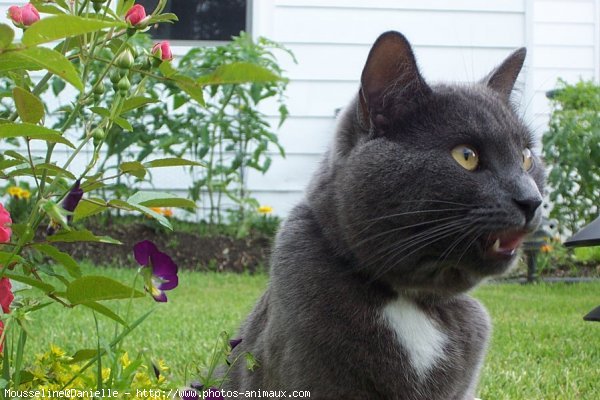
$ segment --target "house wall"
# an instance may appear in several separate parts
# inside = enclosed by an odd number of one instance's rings
[[[495,0],[491,1],[463,0],[456,1],[420,0],[255,0],[254,36],[263,35],[280,42],[293,51],[299,61],[296,65],[282,55],[281,61],[291,79],[288,92],[290,117],[278,133],[288,153],[284,161],[275,154],[271,170],[265,176],[252,172],[250,187],[262,203],[272,205],[278,213],[284,214],[302,197],[303,191],[323,152],[331,140],[335,124],[334,110],[345,105],[358,89],[360,74],[371,44],[381,32],[392,29],[404,33],[411,42],[425,79],[431,81],[467,82],[480,79],[514,49],[523,46],[528,47],[528,56],[517,86],[516,100],[521,114],[539,136],[546,130],[550,108],[544,92],[553,88],[559,76],[572,83],[581,78],[598,78],[600,64],[598,60],[600,27],[598,20],[600,0]],[[272,106],[264,109],[274,118],[276,109]]]
[[[519,111],[539,136],[545,131],[550,109],[544,92],[553,88],[559,76],[573,83],[580,78],[600,78],[600,0],[368,0],[251,0],[252,35],[267,37],[281,43],[295,53],[297,65],[282,51],[278,56],[290,79],[287,101],[291,116],[277,132],[288,156],[283,160],[275,150],[271,153],[273,160],[271,168],[265,175],[252,171],[249,177],[249,188],[262,204],[270,204],[278,215],[285,215],[302,197],[303,191],[334,134],[336,110],[344,106],[358,90],[360,74],[371,45],[380,33],[393,29],[404,33],[411,42],[424,77],[429,81],[469,82],[480,79],[517,47],[525,46],[529,49],[526,64],[519,81],[516,99],[520,105]],[[191,180],[183,169],[155,169],[153,182],[156,189],[185,194]],[[173,42],[174,55],[182,55],[197,43],[191,42]],[[273,102],[262,107],[273,125],[277,124],[277,105]],[[0,15],[5,15],[9,6],[23,1],[0,0]],[[59,104],[65,99],[46,95],[45,100]],[[69,151],[58,149],[59,156],[65,160]],[[34,149],[34,155],[43,155],[43,147]],[[0,143],[0,150],[8,147]]]

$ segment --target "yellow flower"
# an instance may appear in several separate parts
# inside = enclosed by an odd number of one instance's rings
[[[150,207],[150,209],[158,214],[162,215],[166,217],[172,217],[173,215],[173,211],[169,208],[154,207]]]
[[[7,189],[7,193],[11,196],[16,198],[20,198],[21,192],[22,194],[22,190],[20,187],[14,186],[12,186]]]
[[[50,347],[50,351],[52,355],[59,357],[61,357],[65,355],[65,351],[63,350],[59,347],[54,344],[51,344]]]
[[[263,205],[258,208],[258,213],[263,214],[270,214],[273,212],[273,208],[270,206]]]
[[[29,190],[23,189],[20,195],[22,199],[29,199],[31,196],[31,194]]]
[[[121,363],[123,366],[123,367],[127,368],[131,363],[127,352],[125,352],[121,358]]]
[[[550,245],[546,244],[540,247],[540,251],[544,253],[548,253],[552,251],[553,249],[554,248]]]

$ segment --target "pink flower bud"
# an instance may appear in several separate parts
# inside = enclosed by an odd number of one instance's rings
[[[157,43],[152,47],[151,52],[154,55],[164,61],[172,60],[173,58],[172,51],[171,53],[170,45],[168,41],[164,41]]]
[[[31,3],[27,3],[29,4],[24,5],[21,10],[21,14],[23,19],[23,23],[25,26],[29,26],[36,22],[40,20],[40,16],[38,10]]]
[[[8,11],[7,16],[15,25],[19,25],[23,23],[22,13],[21,12],[21,8],[17,6],[13,5],[13,6],[9,7]]]
[[[22,7],[14,6],[9,7],[7,15],[16,26],[21,27],[27,27],[40,20],[40,16],[38,10],[30,2]]]
[[[142,5],[138,4],[135,4],[128,10],[125,16],[125,20],[134,26],[139,24],[145,17],[146,19],[146,13],[145,9]]]
[[[4,207],[1,203],[0,206],[0,243],[9,243],[12,233],[11,227],[12,221],[10,214]]]

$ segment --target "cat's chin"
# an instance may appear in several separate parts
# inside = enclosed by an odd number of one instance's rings
[[[508,257],[489,259],[482,257],[475,257],[469,261],[465,260],[459,262],[448,260],[441,265],[438,260],[421,261],[419,268],[422,274],[414,274],[411,280],[407,280],[405,276],[392,276],[389,282],[397,291],[412,291],[416,293],[429,294],[445,297],[449,297],[469,291],[486,279],[504,274],[514,266],[518,259],[517,252]]]

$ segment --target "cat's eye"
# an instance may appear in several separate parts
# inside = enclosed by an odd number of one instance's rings
[[[477,152],[472,148],[466,145],[459,145],[452,150],[452,155],[459,165],[466,169],[470,171],[474,171],[478,167],[479,163],[479,158]]]
[[[530,171],[533,166],[533,155],[530,149],[528,148],[527,148],[523,150],[523,169],[526,171]]]

